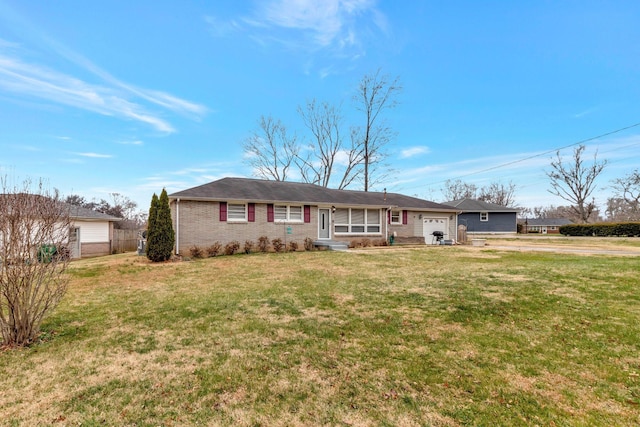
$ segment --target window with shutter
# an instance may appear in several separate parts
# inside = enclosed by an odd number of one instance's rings
[[[247,221],[247,208],[246,204],[227,203],[227,221],[231,222],[235,221],[238,222],[243,221]]]

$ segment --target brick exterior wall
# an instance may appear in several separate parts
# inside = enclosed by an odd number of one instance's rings
[[[305,238],[318,239],[318,206],[310,206],[310,223],[290,222],[267,222],[267,204],[255,204],[255,222],[242,222],[220,221],[220,202],[180,200],[179,205],[179,230],[176,219],[178,203],[173,199],[170,205],[174,229],[176,233],[176,245],[180,254],[188,254],[191,247],[196,246],[204,249],[215,242],[220,242],[223,246],[232,241],[238,241],[242,246],[247,239],[257,243],[259,237],[266,236],[270,239],[278,238],[287,243],[294,241],[303,249]],[[379,240],[387,238],[387,226],[390,233],[396,232],[398,237],[413,238],[423,238],[423,222],[419,215],[434,217],[450,218],[450,214],[407,211],[407,224],[395,225],[388,225],[386,212],[382,211],[383,221],[381,233],[377,235],[351,235],[334,236],[334,219],[332,214],[331,235],[332,240],[348,242],[361,239]],[[452,237],[456,235],[456,220],[449,220],[449,232]]]
[[[111,246],[110,242],[105,242],[101,243],[81,243],[81,257],[84,258],[108,255],[111,253]]]
[[[257,243],[259,237],[266,236],[271,240],[277,238],[287,243],[294,241],[303,249],[305,238],[317,239],[318,233],[317,207],[312,206],[310,212],[310,223],[296,222],[267,222],[267,204],[255,204],[255,222],[247,222],[220,221],[220,203],[216,202],[187,201],[183,200],[179,203],[179,230],[176,219],[178,209],[175,200],[171,204],[171,210],[174,229],[176,233],[177,245],[180,253],[187,253],[191,247],[198,246],[204,249],[215,242],[220,242],[223,246],[232,241],[238,241],[242,246],[247,239]]]

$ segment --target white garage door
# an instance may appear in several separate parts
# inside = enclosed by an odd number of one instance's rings
[[[444,233],[444,239],[450,239],[448,232],[449,226],[447,218],[439,218],[427,217],[423,219],[423,233],[425,240],[425,244],[436,244],[438,243],[436,239],[433,235],[433,231],[438,231]]]

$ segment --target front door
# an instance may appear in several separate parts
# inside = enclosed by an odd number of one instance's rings
[[[319,233],[318,235],[319,239],[330,239],[330,209],[322,208],[318,210],[319,229]]]

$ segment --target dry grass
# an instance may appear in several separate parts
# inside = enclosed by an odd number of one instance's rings
[[[320,252],[226,256],[182,263],[151,264],[144,258],[128,254],[73,262],[71,269],[71,286],[62,306],[45,323],[43,341],[30,348],[0,352],[0,425],[253,425],[288,426],[325,425],[453,426],[472,425],[638,425],[640,397],[640,300],[638,292],[637,258],[521,253],[484,248],[435,247],[431,248],[398,248],[347,253]]]

